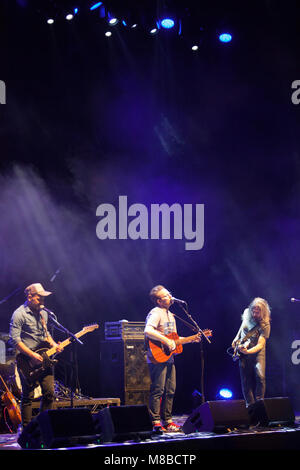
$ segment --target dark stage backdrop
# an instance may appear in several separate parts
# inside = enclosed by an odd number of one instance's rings
[[[11,313],[24,301],[23,288],[33,282],[40,282],[53,292],[47,304],[70,331],[77,332],[84,325],[97,322],[101,328],[84,338],[84,346],[77,346],[79,381],[83,394],[97,397],[99,386],[99,345],[104,333],[104,322],[118,320],[143,321],[151,307],[148,293],[155,284],[163,284],[177,297],[187,300],[191,314],[201,327],[213,329],[212,344],[204,343],[204,377],[206,399],[214,400],[221,385],[233,388],[236,399],[241,397],[238,369],[226,352],[239,327],[242,310],[257,296],[266,298],[272,307],[272,333],[268,345],[268,369],[267,396],[291,395],[296,407],[300,406],[299,371],[296,340],[300,340],[300,304],[290,302],[290,298],[300,296],[299,244],[300,234],[300,202],[299,105],[292,100],[292,84],[299,76],[299,27],[296,22],[300,12],[295,2],[250,2],[249,11],[228,4],[228,16],[233,18],[233,42],[223,45],[216,40],[216,25],[222,19],[214,1],[202,7],[204,25],[208,25],[200,49],[194,54],[188,44],[188,32],[181,37],[163,34],[150,38],[142,31],[132,32],[120,27],[107,39],[99,22],[87,15],[78,16],[73,22],[56,22],[51,29],[29,3],[19,1],[14,8],[6,4],[0,30],[1,52],[0,80],[6,83],[6,104],[0,104],[1,161],[0,188],[0,228],[1,240],[0,263],[0,331],[7,332]],[[96,236],[97,206],[108,202],[118,209],[118,196],[127,196],[128,206],[140,202],[150,211],[151,204],[204,204],[204,247],[199,250],[186,250],[184,239],[101,240]],[[192,392],[201,386],[200,347],[188,344],[177,359],[178,385],[175,408],[179,412],[189,412],[193,406]],[[189,329],[178,321],[180,335],[191,335]],[[66,349],[62,356],[68,370],[69,353]],[[174,305],[174,311],[186,319],[181,309]]]

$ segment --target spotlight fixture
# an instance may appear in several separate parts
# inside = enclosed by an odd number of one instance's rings
[[[196,45],[193,45],[191,49],[194,51],[197,51],[199,48],[199,46],[195,44]]]
[[[94,4],[90,7],[90,10],[94,10],[101,6],[103,2],[99,2]]]
[[[124,20],[122,20],[122,24],[126,27],[128,27],[132,29],[136,28],[137,27],[137,23],[129,24],[131,25],[127,24],[128,23]]]
[[[107,31],[106,33],[105,31],[105,36],[108,37],[112,36],[112,35],[111,31]]]
[[[118,24],[118,19],[114,17],[113,17],[111,18],[110,18],[108,22],[111,26],[116,26],[114,25]]]
[[[54,19],[53,18],[49,18],[48,20],[47,18],[47,23],[49,24],[53,24],[54,23]]]
[[[223,388],[219,390],[218,396],[223,399],[231,399],[233,397],[233,393],[230,389],[226,388]]]
[[[224,43],[228,43],[231,42],[232,38],[232,35],[229,33],[224,32],[219,35],[219,38],[220,42]]]
[[[157,34],[158,32],[158,28],[154,27],[150,30],[150,34],[153,35]]]
[[[66,20],[70,21],[71,20],[74,18],[73,14],[69,13],[71,14],[67,14],[66,16]]]
[[[170,29],[174,27],[175,23],[175,21],[171,18],[165,18],[160,21],[161,26],[165,29]]]

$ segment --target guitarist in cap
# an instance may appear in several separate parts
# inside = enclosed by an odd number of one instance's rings
[[[15,310],[12,316],[10,324],[10,339],[17,351],[24,356],[34,364],[38,365],[43,362],[43,357],[35,351],[44,342],[48,343],[50,347],[55,347],[58,353],[62,350],[61,346],[54,341],[49,332],[47,327],[48,319],[48,313],[43,309],[44,299],[53,292],[46,291],[40,283],[35,283],[28,286],[25,290],[26,299],[25,303]],[[27,381],[21,369],[18,366],[22,389],[21,405],[22,427],[26,426],[32,420],[32,402],[34,397],[34,393],[37,383],[32,384]],[[40,411],[51,409],[54,399],[54,380],[53,369],[50,365],[42,373],[38,380],[42,391],[42,397]]]
[[[266,377],[265,373],[266,367],[266,342],[270,335],[271,310],[267,301],[262,298],[258,297],[253,299],[249,306],[244,311],[242,315],[242,322],[239,330],[232,343],[232,347],[236,349],[239,356],[239,363],[242,391],[247,407],[251,405],[257,400],[264,398],[266,386]],[[247,342],[242,341],[247,334]]]
[[[173,353],[176,349],[176,345],[175,340],[166,336],[173,333],[177,333],[176,324],[174,316],[169,309],[173,302],[171,293],[161,284],[152,288],[149,295],[155,306],[149,313],[146,319],[146,323],[144,332],[147,345],[147,360],[149,368],[151,383],[149,405],[149,410],[153,425],[154,431],[158,431],[177,432],[181,430],[179,426],[173,422],[172,417],[173,400],[176,388],[176,373]],[[157,362],[153,357],[149,344],[149,340],[157,342],[162,344],[168,352],[170,357],[164,362]],[[192,341],[197,342],[201,341],[201,335],[199,334],[194,336]],[[162,416],[163,428],[159,421]]]

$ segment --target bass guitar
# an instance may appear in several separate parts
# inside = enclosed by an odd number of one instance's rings
[[[41,355],[43,359],[42,363],[38,363],[29,357],[21,353],[16,358],[19,372],[26,381],[28,385],[33,386],[37,381],[44,371],[55,364],[58,360],[53,359],[58,352],[55,347],[50,347],[48,342],[44,342],[34,351]],[[75,334],[76,338],[79,338],[84,335],[97,329],[100,326],[97,324],[92,324],[94,325],[85,326],[82,330]],[[71,343],[74,339],[70,337],[60,343],[60,345],[63,349]]]
[[[174,354],[181,354],[183,350],[183,344],[191,343],[196,342],[199,337],[199,333],[188,337],[180,338],[177,333],[173,332],[165,336],[169,339],[174,340],[177,348],[172,351],[170,351],[168,347],[163,343],[159,341],[154,340],[147,338],[148,346],[150,350],[151,354],[150,355],[150,359],[152,363],[163,363],[167,361]],[[202,332],[207,337],[212,337],[212,331],[207,329]]]

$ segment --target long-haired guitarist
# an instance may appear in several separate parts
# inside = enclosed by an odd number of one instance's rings
[[[44,301],[45,297],[49,296],[52,292],[46,291],[40,283],[36,283],[28,286],[25,290],[26,299],[25,303],[15,310],[12,316],[10,324],[10,338],[17,351],[34,364],[38,364],[43,362],[43,358],[39,353],[35,352],[41,344],[45,342],[51,346],[56,348],[59,353],[62,347],[54,341],[49,332],[47,327],[48,319],[48,313],[43,308]],[[26,426],[32,420],[32,403],[34,396],[34,390],[38,383],[30,384],[25,378],[22,370],[18,370],[20,377],[22,390],[21,405],[22,427]],[[43,372],[39,380],[42,392],[41,407],[41,411],[51,409],[54,399],[54,380],[52,367],[48,367]]]
[[[171,338],[174,333],[177,335],[176,323],[174,315],[169,310],[173,302],[171,293],[161,284],[152,288],[150,292],[150,297],[155,306],[148,314],[144,331],[147,345],[147,360],[150,373],[151,383],[149,405],[149,409],[153,425],[155,431],[167,430],[169,432],[173,432],[180,431],[180,427],[173,422],[172,415],[173,403],[176,386],[176,373],[174,361],[174,352],[177,346],[175,340]],[[160,352],[160,345],[164,349],[156,360],[154,356],[154,345],[157,344],[157,348]],[[200,341],[200,335],[195,335],[189,342],[196,341]],[[148,346],[153,342],[153,348]],[[163,426],[161,426],[161,417]]]
[[[256,296],[242,314],[242,322],[239,330],[232,343],[232,346],[236,351],[239,356],[239,363],[242,391],[247,406],[251,405],[257,400],[264,398],[266,386],[266,342],[270,335],[271,310],[267,300]],[[243,341],[247,334],[247,341]]]

